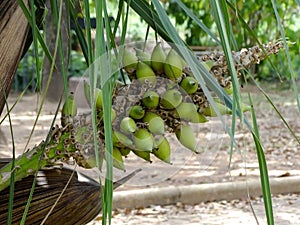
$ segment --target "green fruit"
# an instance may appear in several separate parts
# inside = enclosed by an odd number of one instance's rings
[[[120,148],[119,151],[121,152],[122,156],[126,156],[130,153],[131,149],[124,147],[126,148]]]
[[[194,118],[190,118],[192,119],[188,122],[195,123],[204,123],[209,121],[204,115],[199,112],[197,112],[197,114]]]
[[[120,127],[123,132],[128,134],[131,133],[135,132],[137,128],[135,121],[131,118],[130,117],[126,117],[121,120]]]
[[[156,73],[158,74],[162,74],[164,71],[164,64],[166,59],[166,55],[162,47],[160,42],[158,42],[154,48],[152,53],[151,56],[151,66]]]
[[[142,106],[138,105],[135,105],[131,107],[129,111],[129,116],[134,119],[140,119],[144,117],[145,113],[145,111]]]
[[[162,137],[158,142],[158,147],[151,152],[158,158],[163,161],[167,163],[170,163],[170,155],[171,151],[169,142],[168,141],[165,137]]]
[[[77,112],[77,106],[76,101],[75,101],[73,92],[71,92],[71,93],[68,97],[63,106],[62,111],[62,116],[65,117],[72,117],[76,116]]]
[[[113,145],[117,147],[129,147],[133,146],[133,143],[131,139],[122,133],[117,131],[114,131],[113,134]]]
[[[159,97],[158,93],[157,93],[153,91],[146,91],[142,99],[143,104],[149,109],[153,109],[157,108],[157,107],[159,103]]]
[[[230,86],[225,88],[224,87],[224,91],[229,95],[232,95],[233,91],[233,87],[231,83]]]
[[[183,102],[175,109],[174,110],[174,117],[180,119],[187,121],[189,121],[196,117],[197,117],[197,106],[193,103],[187,102]]]
[[[137,65],[136,74],[136,78],[140,81],[138,82],[144,83],[146,79],[147,80],[153,83],[156,81],[156,75],[152,69],[151,67],[144,63],[140,61],[139,61]]]
[[[113,122],[116,117],[116,113],[114,109],[111,109],[111,119]]]
[[[250,111],[251,110],[251,106],[248,105],[244,103],[241,103],[241,108],[242,112]]]
[[[132,74],[136,71],[136,67],[138,62],[138,58],[132,53],[127,49],[125,47],[124,50],[122,60],[123,65],[125,70],[128,74]]]
[[[119,169],[121,170],[125,170],[124,167],[123,158],[121,153],[118,148],[114,147],[113,150],[113,165],[114,167]]]
[[[175,89],[170,89],[172,90],[167,90],[163,95],[161,101],[162,106],[166,109],[173,109],[180,105],[182,101],[182,95],[179,91]]]
[[[183,88],[187,94],[192,94],[196,92],[198,88],[198,83],[196,79],[192,77],[188,76],[186,77],[182,80],[180,84],[181,88]]]
[[[139,61],[141,61],[149,66],[151,66],[151,55],[146,52],[139,49],[135,49],[136,51],[136,56],[138,57]]]
[[[151,133],[155,134],[159,134],[160,135],[165,133],[165,124],[163,119],[158,115],[154,113],[150,112],[147,112],[143,119],[144,122],[148,123],[148,129]]]
[[[98,88],[96,88],[95,95],[96,104],[96,108],[99,110],[101,110],[103,106],[103,103],[102,90],[101,90]]]
[[[180,125],[175,132],[177,138],[182,145],[191,150],[194,152],[196,152],[196,139],[194,133],[192,129],[189,125]]]
[[[86,162],[84,167],[87,169],[96,167],[97,166],[96,159],[94,156],[90,156],[89,158],[85,158],[85,162]],[[103,157],[99,157],[100,161],[100,168],[102,168],[103,160],[104,158]]]
[[[90,94],[90,86],[86,80],[84,80],[84,92],[86,100],[89,106],[91,106],[90,101],[91,103]]]
[[[150,153],[149,151],[145,151],[133,150],[133,153],[139,157],[151,163],[152,162],[150,158]]]
[[[114,120],[116,117],[116,113],[114,109],[111,109],[111,121],[115,121]],[[103,120],[103,111],[99,111],[101,112],[98,112],[98,117],[99,115],[100,120]]]
[[[95,91],[95,96],[94,100],[96,101],[96,107],[98,110],[102,109],[103,103],[102,90],[98,88],[96,88]],[[90,85],[86,82],[88,81],[84,81],[84,91],[85,97],[87,101],[89,106],[91,107],[91,103],[90,90]]]
[[[138,130],[134,133],[133,139],[135,146],[137,150],[146,151],[147,151],[151,152],[153,148],[154,144],[154,139],[151,133],[147,130],[143,128],[142,128]]]
[[[203,65],[209,72],[215,63],[215,61],[213,60],[208,60],[204,62],[201,62],[202,66]]]
[[[198,107],[193,103],[185,102],[183,102],[175,109],[173,115],[175,118],[183,120],[194,123],[203,123],[209,121],[205,118],[206,117],[197,111]]]
[[[215,102],[215,104],[217,108],[221,115],[230,114],[231,114],[231,110],[229,109],[224,105],[218,102]],[[213,107],[210,105],[209,107],[205,108],[204,109],[202,113],[203,115],[213,117],[217,117],[217,114]]]
[[[175,50],[171,49],[169,53],[166,58],[166,60],[164,66],[164,72],[168,78],[172,80],[176,80],[182,76],[182,66],[181,57],[177,54]]]

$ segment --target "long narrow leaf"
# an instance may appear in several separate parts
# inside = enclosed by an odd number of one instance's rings
[[[266,55],[266,53],[261,43],[257,37],[257,36],[242,16],[238,9],[229,1],[226,1],[227,5],[233,10],[236,12],[236,15],[238,19],[242,24],[242,26],[249,34],[255,41],[264,52]],[[280,81],[281,80],[281,76],[278,71],[278,70],[269,58],[266,58],[271,67],[275,72]]]
[[[291,127],[284,117],[280,112],[279,110],[273,102],[269,95],[265,92],[255,80],[255,79],[252,78],[252,80],[264,96],[271,105],[277,114],[281,119],[284,124],[287,128],[298,143],[300,144],[300,140],[297,136],[296,134]]]
[[[12,152],[13,154],[11,167],[10,184],[10,188],[9,192],[10,196],[9,195],[8,210],[8,215],[7,224],[11,224],[12,220],[13,205],[14,195],[15,174],[15,156],[16,158],[15,151],[15,144],[13,132],[12,123],[10,114],[8,114],[8,117],[10,126],[10,130],[13,146]],[[7,111],[9,111],[8,105],[6,100],[5,98],[5,103]]]
[[[37,91],[39,92],[41,88],[41,77],[39,61],[38,52],[38,46],[37,33],[36,26],[32,28],[33,45],[35,56],[35,62],[37,78]],[[30,4],[32,19],[32,24],[36,24],[35,8],[34,4],[34,0],[30,0]]]
[[[249,95],[249,100],[252,107],[251,106],[251,111],[253,126],[253,131],[251,132],[255,143],[257,154],[260,172],[260,175],[262,190],[264,201],[266,215],[268,223],[268,225],[274,225],[274,219],[273,214],[272,201],[270,187],[269,181],[268,170],[265,157],[264,154],[263,148],[261,144],[259,133],[258,125],[257,124],[255,112],[250,94]]]
[[[203,24],[189,8],[185,6],[183,2],[179,0],[175,0],[175,1],[178,5],[179,6],[183,9],[190,18],[192,18],[197,25],[202,28],[202,30],[206,32],[207,34],[211,36],[212,40],[213,38],[217,44],[221,45],[221,43],[219,39],[204,25],[206,24]]]
[[[217,26],[220,36],[223,49],[226,59],[228,63],[229,69],[231,75],[233,88],[233,98],[234,104],[237,104],[237,108],[241,113],[240,98],[240,89],[236,71],[235,66],[231,52],[230,41],[229,20],[226,6],[225,1],[221,0],[212,0],[211,3],[213,14],[215,18]]]
[[[170,35],[165,29],[164,26],[159,18],[159,17],[156,12],[152,10],[151,6],[144,0],[125,0],[128,3],[130,1],[130,6],[140,17],[158,33],[164,40],[168,42],[172,42],[172,38],[171,40]]]
[[[222,123],[226,131],[230,136],[232,141],[235,141],[230,131],[225,123],[224,119],[221,115],[215,104],[212,96],[208,88],[209,87],[220,99],[224,99],[226,105],[232,108],[232,101],[226,93],[220,86],[207,70],[187,48],[182,40],[171,23],[166,13],[160,4],[158,0],[152,0],[153,3],[158,13],[159,17],[164,25],[170,36],[172,40],[172,43],[176,44],[176,46],[187,63],[190,67],[193,74],[198,81],[206,96],[208,100],[211,104],[213,108],[216,112]]]
[[[287,42],[285,37],[285,33],[284,29],[282,25],[281,19],[278,12],[276,4],[274,0],[271,0],[273,8],[278,24],[279,29],[281,34],[282,40],[285,47],[285,52],[288,62],[290,77],[292,81],[292,85],[297,103],[298,107],[298,112],[300,116],[300,100],[298,92],[298,89],[295,80],[296,75],[292,65],[290,53],[289,54]]]
[[[22,9],[24,14],[28,21],[31,27],[36,30],[36,34],[40,44],[41,44],[41,46],[44,51],[46,56],[51,64],[52,64],[53,60],[53,57],[52,59],[51,54],[46,44],[44,39],[38,29],[37,25],[32,23],[32,17],[26,6],[23,1],[24,0],[17,0],[18,2],[18,3]]]
[[[92,47],[91,29],[90,17],[89,2],[88,0],[84,0],[85,14],[85,27],[87,43],[88,57],[88,65],[91,65],[94,60],[93,56]]]
[[[89,55],[88,50],[87,43],[83,32],[79,24],[78,25],[77,16],[75,11],[75,7],[70,7],[69,10],[70,15],[71,19],[72,23],[73,21],[75,32],[77,37],[81,48],[86,61],[87,65],[91,65],[89,64],[88,53]]]
[[[233,89],[234,89],[233,94],[233,100],[237,105],[238,111],[240,111],[240,94],[238,85],[238,81],[232,56],[230,46],[229,37],[227,29],[228,29],[229,23],[225,1],[221,0],[212,0],[211,3],[219,32],[223,48],[229,67],[232,79]],[[273,220],[272,203],[270,199],[270,189],[268,177],[268,171],[267,169],[263,151],[260,141],[258,133],[256,121],[254,112],[252,109],[254,131],[251,130],[256,146],[258,157],[262,187],[263,194],[265,201],[265,209],[267,218],[269,225],[271,225],[275,222]],[[222,18],[224,14],[225,18]]]

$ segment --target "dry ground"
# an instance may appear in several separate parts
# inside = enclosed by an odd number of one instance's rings
[[[259,169],[253,141],[245,126],[238,124],[236,135],[237,146],[234,150],[230,165],[229,160],[230,139],[217,119],[208,123],[194,126],[199,141],[198,146],[204,152],[196,155],[181,147],[173,136],[168,137],[172,143],[172,166],[156,160],[151,164],[138,159],[135,155],[131,155],[125,160],[126,168],[128,172],[138,167],[144,168],[141,173],[122,187],[118,191],[151,187],[174,185],[182,185],[244,180],[249,179],[259,179]],[[225,201],[217,202],[200,203],[196,205],[184,205],[180,204],[167,206],[152,206],[147,208],[130,210],[122,209],[114,211],[113,224],[255,224],[255,218],[252,214],[249,199],[245,198],[229,202]],[[300,175],[300,146],[287,129],[276,113],[260,92],[252,86],[251,90],[258,121],[260,134],[265,151],[270,177],[289,176]],[[15,147],[18,153],[37,144],[46,137],[52,119],[56,108],[56,103],[46,102],[31,139],[26,147],[36,116],[38,101],[36,95],[25,95],[11,112],[11,117]],[[268,92],[274,103],[294,131],[296,136],[300,139],[300,119],[295,98],[291,90],[278,91],[278,87],[268,86]],[[273,202],[276,224],[300,224],[300,197],[296,194],[274,196]],[[13,149],[8,117],[0,125],[0,157],[9,157]],[[262,198],[253,198],[252,203],[256,215],[260,224],[266,224],[264,215]],[[13,93],[9,99],[9,107],[16,101],[17,95]],[[115,178],[124,176],[124,172],[115,171]],[[226,124],[231,125],[230,117],[225,117]],[[246,113],[247,118],[251,120],[250,113]],[[90,172],[92,177],[96,172]],[[99,224],[96,219],[94,224]],[[4,111],[1,118],[5,115]]]

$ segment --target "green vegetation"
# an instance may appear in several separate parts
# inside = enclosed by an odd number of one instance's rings
[[[47,46],[44,39],[36,25],[34,10],[43,2],[30,0],[31,12],[26,8],[23,1],[19,0],[20,5],[25,13],[33,31],[33,49],[35,53],[43,51],[50,62],[49,83],[53,72],[59,63],[64,86],[65,108],[58,101],[56,117],[60,108],[63,108],[62,124],[54,127],[54,119],[46,140],[6,166],[0,169],[0,186],[2,190],[10,185],[12,196],[14,182],[36,172],[45,166],[51,166],[58,162],[68,162],[69,157],[75,159],[80,166],[87,168],[96,167],[101,171],[103,159],[106,161],[106,173],[102,191],[103,224],[110,223],[112,214],[113,174],[113,167],[124,169],[123,156],[131,152],[150,162],[150,153],[169,164],[170,144],[161,136],[157,141],[154,136],[162,133],[167,126],[169,133],[175,133],[181,144],[192,151],[197,152],[193,131],[188,124],[196,119],[198,123],[207,122],[206,117],[218,117],[231,139],[231,155],[234,147],[238,148],[235,138],[236,120],[240,119],[253,137],[256,147],[267,220],[269,225],[274,224],[268,172],[263,146],[260,140],[255,113],[255,109],[251,108],[251,119],[246,118],[243,112],[250,109],[242,103],[239,79],[242,70],[247,82],[248,78],[255,82],[253,75],[245,69],[283,48],[286,50],[276,59],[286,63],[282,66],[274,61],[261,68],[266,74],[259,72],[256,79],[268,79],[283,68],[289,68],[281,75],[291,81],[300,112],[300,103],[295,82],[298,67],[293,67],[297,61],[296,54],[299,38],[292,32],[297,20],[294,2],[276,4],[263,1],[255,2],[213,0],[209,1],[199,1],[119,0],[118,4],[102,0],[90,1],[62,1],[50,0],[53,24],[56,28],[55,46]],[[114,120],[127,118],[115,106],[113,101],[115,94],[124,89],[125,83],[119,84],[123,80],[135,82],[147,88],[139,93],[143,98],[136,101],[130,108],[129,119],[124,120],[118,134],[114,130]],[[89,81],[85,93],[91,108],[89,117],[78,115],[75,107],[74,96],[68,94],[67,81],[69,75],[75,76],[81,73],[87,67]],[[73,53],[69,64],[64,61],[64,44],[71,46],[71,38],[64,42],[61,28],[64,20],[63,7],[74,24],[75,34],[81,50]],[[147,40],[150,35],[156,38],[156,47],[149,53],[152,57],[130,55],[126,49],[115,47],[123,46],[129,38]],[[209,55],[199,60],[189,49],[190,45],[216,46],[225,52],[217,57]],[[37,72],[29,75],[28,80],[37,79],[37,90],[41,90],[40,69],[44,62],[30,57],[29,64],[35,64]],[[144,22],[146,32],[133,32],[131,38],[127,35],[132,25],[131,16]],[[118,8],[114,23],[110,21],[108,3]],[[173,15],[177,24],[184,26],[185,41],[172,20],[168,16]],[[226,125],[222,114],[229,114],[233,117],[231,126]],[[170,43],[172,50],[163,49],[160,44],[160,39]],[[36,121],[38,118],[46,97],[46,91],[42,96]],[[83,30],[77,20],[78,15],[84,18],[85,24]],[[184,88],[190,91],[186,94],[192,99],[189,103],[182,93]],[[31,198],[28,198],[28,204],[22,219],[24,225]],[[92,29],[91,17],[96,17],[96,30]],[[161,93],[156,93],[157,84],[165,88]],[[123,62],[122,69],[114,70],[118,62]],[[280,114],[266,93],[264,93],[274,109]],[[282,116],[281,118],[290,132],[294,133]],[[12,212],[13,198],[10,197],[9,212]],[[286,31],[281,26],[276,30],[277,24],[281,24],[283,19]],[[191,108],[191,112],[187,112],[181,104]],[[159,119],[158,123],[150,124],[152,119]],[[74,125],[85,118],[80,127]],[[144,37],[134,35],[139,33],[148,34]],[[157,81],[162,78],[167,79],[167,83]],[[3,178],[5,173],[11,171],[10,175]],[[237,50],[250,46],[249,50]],[[287,46],[294,41],[298,42],[294,45]],[[99,184],[103,184],[99,175]],[[251,92],[248,97],[251,103]],[[182,84],[184,78],[188,79]]]

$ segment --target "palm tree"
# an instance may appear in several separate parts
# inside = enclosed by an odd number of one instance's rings
[[[124,49],[116,50],[115,36],[121,20],[122,26],[120,43],[124,46],[128,22],[129,9],[133,9],[154,31],[158,35],[165,41],[170,43],[179,56],[184,58],[190,70],[185,71],[188,75],[192,72],[194,77],[208,99],[208,104],[211,104],[216,114],[221,115],[212,97],[212,92],[221,99],[225,99],[225,108],[230,108],[234,118],[240,117],[248,127],[257,148],[261,174],[262,189],[264,197],[268,223],[274,225],[267,169],[262,146],[259,137],[254,111],[252,111],[253,119],[253,124],[244,119],[242,112],[237,71],[237,62],[231,53],[232,36],[226,2],[221,0],[210,0],[211,8],[218,32],[219,38],[213,35],[181,1],[176,0],[178,6],[184,11],[223,48],[224,52],[221,58],[222,66],[214,64],[207,69],[202,62],[198,61],[178,34],[168,17],[165,10],[158,0],[152,0],[150,5],[147,0],[118,0],[118,11],[114,28],[110,26],[106,0],[99,0],[94,2],[96,17],[96,35],[93,43],[91,35],[90,5],[88,0],[81,1],[83,8],[81,14],[85,20],[85,30],[82,30],[77,20],[79,9],[77,0],[60,1],[52,0],[48,1],[30,0],[28,5],[21,0],[15,1],[3,0],[0,4],[0,77],[1,84],[0,105],[0,113],[5,105],[16,69],[22,56],[32,41],[36,52],[39,44],[43,49],[48,63],[46,72],[50,77],[44,84],[44,92],[42,96],[43,101],[49,88],[54,71],[59,71],[62,79],[53,83],[63,85],[63,93],[59,92],[58,105],[59,109],[61,93],[66,99],[66,124],[72,128],[73,124],[71,117],[77,116],[72,110],[74,106],[73,99],[68,93],[67,82],[68,56],[66,43],[70,47],[70,40],[63,35],[62,26],[66,27],[66,34],[70,33],[69,20],[73,21],[76,34],[88,66],[93,69],[97,67],[101,70],[101,80],[108,81],[101,84],[103,104],[104,123],[100,125],[103,130],[102,138],[106,148],[105,152],[99,153],[95,143],[95,158],[93,166],[101,167],[102,153],[106,155],[107,164],[105,185],[102,193],[103,213],[104,223],[111,218],[112,202],[112,191],[114,186],[112,180],[113,166],[115,162],[114,147],[112,139],[111,108],[116,79],[107,72],[113,64],[110,49],[114,51],[119,62]],[[13,155],[12,161],[1,168],[0,173],[12,172],[9,179],[0,179],[0,190],[5,190],[6,197],[10,193],[8,208],[8,221],[12,222],[12,211],[14,187],[14,182],[25,182],[30,185],[34,179],[31,175],[49,165],[52,159],[49,152],[45,151],[49,147],[49,143],[53,144],[55,135],[59,133],[64,139],[59,139],[59,143],[70,140],[61,134],[70,135],[71,131],[62,127],[55,127],[52,123],[47,140],[31,150],[36,154],[27,154],[18,159]],[[44,17],[44,11],[46,4],[51,10],[51,20],[55,27],[54,44],[53,49],[46,41],[39,29]],[[212,79],[216,68],[229,75],[233,89],[233,94],[230,98],[220,85],[223,79]],[[92,139],[96,144],[99,126],[97,119],[97,113],[96,104],[91,104],[92,109],[91,116],[91,128]],[[101,180],[100,185],[84,184],[82,188],[90,187],[95,195],[96,212],[100,207],[100,192]],[[260,50],[260,57],[265,58],[265,54],[277,52],[278,48],[287,47],[287,43],[285,39],[274,44],[275,48],[270,52]],[[89,78],[91,83],[87,90],[88,95],[93,100],[94,89],[97,82],[91,69]],[[71,152],[74,146],[69,145],[56,151],[59,161]],[[40,91],[42,83],[40,68],[37,62],[37,90]],[[59,179],[66,179],[73,172],[62,169],[65,176],[55,178]],[[29,204],[25,208],[23,219],[25,222],[26,214],[29,220]],[[227,127],[228,132],[234,146],[234,132]],[[58,170],[44,172],[50,176]],[[77,180],[70,179],[76,185],[70,187],[77,188]],[[31,199],[23,199],[23,204],[29,203]],[[235,54],[242,60],[242,52]],[[34,185],[30,192],[32,198]],[[122,69],[119,76],[124,76]],[[63,187],[57,187],[61,192]],[[245,22],[246,29],[250,29]],[[32,204],[36,203],[33,198]],[[16,165],[19,169],[15,170]],[[105,55],[109,57],[100,57]],[[82,163],[83,166],[88,164]],[[49,17],[46,21],[50,21]]]

